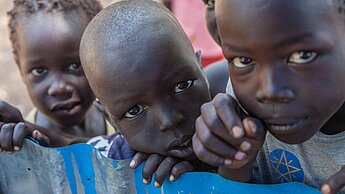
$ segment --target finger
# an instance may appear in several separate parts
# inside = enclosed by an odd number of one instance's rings
[[[244,136],[244,131],[241,120],[237,111],[238,109],[238,105],[236,100],[230,96],[226,94],[220,94],[215,97],[213,101],[214,103],[215,109],[219,117],[225,126],[228,132],[228,134],[235,138],[240,138]]]
[[[18,122],[22,122],[23,120],[22,114],[20,112],[17,108],[5,102],[0,100],[0,121],[7,122],[14,122],[12,123]]]
[[[13,135],[13,149],[16,151],[20,150],[23,144],[24,139],[28,132],[28,130],[24,123],[23,122],[19,122],[14,128]]]
[[[182,174],[186,172],[190,172],[194,171],[194,167],[187,161],[183,161],[175,165],[171,171],[171,174],[169,178],[169,181],[173,182],[173,181],[177,180],[180,176]]]
[[[5,123],[1,128],[0,137],[1,149],[4,151],[13,152],[12,146],[13,146],[12,142],[13,130],[16,124],[12,123]]]
[[[162,156],[157,154],[151,154],[148,158],[144,166],[142,174],[143,178],[143,183],[146,184],[150,184],[152,177],[152,176],[154,173],[158,168],[160,164],[163,160],[165,157]]]
[[[322,194],[334,194],[341,190],[344,186],[345,188],[345,166],[343,166],[341,170],[335,174],[331,176],[321,188],[321,190]]]
[[[154,183],[155,187],[160,187],[163,183],[165,178],[171,175],[170,174],[170,173],[174,165],[180,161],[180,159],[170,157],[166,157],[160,164],[156,171],[155,181]]]
[[[220,156],[224,158],[230,159],[243,160],[246,156],[245,152],[241,151],[230,144],[229,142],[225,142],[217,136],[211,133],[210,131],[202,119],[199,117],[196,122],[196,138],[202,143],[203,147],[207,149],[209,151],[215,153]],[[235,145],[239,147],[241,146],[239,145]],[[244,141],[247,142],[249,141]]]
[[[48,137],[44,135],[40,132],[38,130],[34,130],[32,133],[32,137],[37,140],[38,140],[39,144],[42,146],[48,147],[50,142],[50,141]]]
[[[218,155],[207,150],[201,143],[196,135],[194,135],[193,138],[192,142],[193,144],[193,149],[196,155],[200,160],[205,162],[206,163],[217,167],[219,166],[230,165],[232,162],[232,160],[223,158],[224,157],[218,156]]]
[[[262,147],[263,144],[265,139],[266,131],[266,130],[261,122],[261,121],[258,120],[254,118],[245,118],[243,121],[243,125],[245,130],[246,136],[250,138],[255,141],[251,141],[253,148],[259,149],[258,148]]]
[[[141,152],[137,152],[132,159],[130,163],[130,167],[134,169],[135,168],[137,168],[143,161],[147,160],[150,155],[150,154],[145,153]]]
[[[211,101],[210,103],[206,103],[201,106],[201,118],[204,122],[206,126],[210,131],[226,141],[226,142],[230,142],[234,145],[240,146],[239,145],[240,143],[236,136],[233,136],[231,131],[228,130],[218,115],[218,113],[214,105]],[[233,131],[237,131],[238,127],[233,128],[236,129]],[[239,132],[240,134],[245,133],[243,132]],[[239,131],[243,131],[240,128]]]

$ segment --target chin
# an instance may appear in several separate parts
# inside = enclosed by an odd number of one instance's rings
[[[272,135],[280,141],[287,144],[300,144],[310,139],[315,133],[314,133],[310,135],[306,135],[306,134],[302,132],[290,134],[283,134],[285,135],[279,134],[275,134],[275,133],[270,131]]]

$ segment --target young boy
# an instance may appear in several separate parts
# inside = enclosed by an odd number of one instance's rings
[[[84,33],[80,47],[80,57],[85,74],[96,96],[106,108],[114,125],[134,149],[146,153],[156,153],[171,159],[165,160],[150,160],[161,164],[157,170],[156,177],[170,171],[175,157],[193,162],[194,156],[191,139],[195,131],[194,122],[200,112],[200,105],[210,100],[207,81],[198,63],[190,42],[173,15],[162,5],[152,1],[136,0],[134,1],[122,1],[114,4],[101,11],[90,23]],[[195,169],[200,171],[200,163],[196,162]],[[159,186],[163,183],[156,180],[155,185]],[[145,184],[151,180],[144,180]],[[149,167],[149,171],[155,167]]]
[[[314,187],[322,187],[322,193],[345,192],[342,188],[345,184],[345,151],[345,126],[344,115],[345,88],[343,84],[345,80],[345,66],[344,5],[344,1],[306,0],[302,1],[296,0],[287,1],[281,0],[217,0],[215,9],[217,22],[224,55],[229,61],[229,70],[236,101],[232,97],[225,95],[218,95],[212,102],[204,104],[201,109],[201,114],[196,123],[196,133],[193,138],[193,147],[196,154],[201,160],[220,167],[218,172],[223,176],[236,181],[253,181],[261,183],[275,183],[295,181],[303,182]],[[242,108],[249,118],[241,119],[237,113],[238,106]],[[268,129],[266,137],[264,128]]]
[[[208,81],[210,86],[210,90],[211,98],[213,98],[219,93],[225,93],[227,84],[229,79],[228,68],[228,63],[226,59],[224,59],[213,63],[209,65],[205,68],[203,69]],[[217,44],[221,45],[217,28],[217,25],[215,20],[214,1],[215,0],[203,0],[204,3],[206,7],[205,8],[205,16],[208,32],[209,32],[211,36]]]

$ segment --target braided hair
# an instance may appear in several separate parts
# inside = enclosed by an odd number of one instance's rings
[[[14,0],[13,3],[14,4],[13,9],[8,12],[7,13],[9,17],[9,21],[8,25],[10,33],[9,37],[12,44],[13,53],[17,64],[19,67],[19,60],[17,55],[19,47],[18,40],[18,35],[16,30],[18,23],[18,18],[35,13],[41,11],[51,12],[54,10],[58,11],[63,12],[80,8],[86,13],[90,21],[102,8],[101,3],[97,0]]]

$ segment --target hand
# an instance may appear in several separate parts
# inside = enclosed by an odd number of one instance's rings
[[[9,104],[5,102],[0,100],[0,121],[2,122],[11,123],[15,123],[22,122],[24,121],[23,117],[21,113],[16,107],[12,106]]]
[[[11,153],[14,151],[19,151],[21,148],[23,144],[24,139],[28,134],[28,129],[26,125],[22,122],[16,123],[2,123],[4,122],[0,123],[0,147],[1,151],[7,151],[5,152]]]
[[[173,181],[177,180],[180,175],[186,172],[189,172],[194,170],[193,166],[187,161],[181,161],[181,159],[171,157],[167,156],[163,156],[158,154],[150,154],[138,152],[133,158],[130,164],[131,169],[137,168],[142,162],[146,160],[145,165],[143,169],[143,183],[148,185],[151,181],[153,173],[157,173],[156,174],[154,182],[155,187],[161,187],[164,181],[165,177],[169,177],[169,181]]]
[[[326,181],[321,188],[321,190],[322,194],[334,194],[338,192],[344,187],[345,187],[345,165],[343,166],[342,166],[341,170],[332,176]]]
[[[30,130],[28,126],[24,123],[22,122],[18,122],[20,123],[0,123],[0,150],[3,151],[7,151],[5,152],[11,153],[14,151],[19,151],[22,147],[24,140],[24,139],[27,135],[31,136],[38,141],[40,145],[48,145],[49,141],[48,137],[44,135],[37,130]]]
[[[237,112],[238,105],[235,99],[228,95],[224,94],[218,94],[212,101],[202,105],[200,117],[196,119],[196,132],[193,138],[193,146],[196,156],[201,160],[211,165],[219,167],[218,173],[226,178],[237,181],[246,182],[250,180],[251,176],[251,168],[257,155],[258,151],[264,143],[266,131],[260,121],[254,118],[246,118],[242,122]]]

